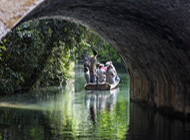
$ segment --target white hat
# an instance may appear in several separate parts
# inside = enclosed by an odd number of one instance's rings
[[[108,63],[107,61],[105,65],[107,66],[111,64],[109,60]]]
[[[104,64],[100,64],[99,67],[100,69],[100,67],[104,67]]]

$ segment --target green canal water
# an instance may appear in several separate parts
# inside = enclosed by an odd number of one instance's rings
[[[118,88],[111,91],[85,91],[84,86],[85,82],[83,74],[83,69],[77,68],[75,72],[75,77],[68,82],[65,88],[55,87],[50,87],[33,92],[6,97],[0,99],[0,140],[70,140],[74,139],[87,140],[95,139],[106,140],[126,139],[133,140],[146,140],[150,139],[155,140],[161,140],[180,139],[184,140],[190,138],[190,126],[188,122],[172,119],[159,113],[154,110],[145,108],[133,103],[130,103],[129,98],[129,77],[123,70],[119,70],[121,81]]]
[[[35,140],[62,139],[109,139],[124,139],[125,135],[128,130],[129,122],[129,78],[127,74],[123,73],[121,74],[122,78],[121,82],[120,87],[114,90],[110,91],[85,91],[84,88],[85,81],[83,73],[83,69],[78,68],[75,72],[75,78],[70,80],[65,88],[55,87],[51,87],[28,93],[15,95],[15,96],[0,98],[0,140],[26,140],[31,139]]]

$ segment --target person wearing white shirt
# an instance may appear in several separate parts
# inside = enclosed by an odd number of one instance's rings
[[[89,69],[90,68],[86,67],[84,69],[84,74],[87,84],[90,83],[90,74]]]
[[[104,69],[104,65],[102,64],[100,64],[98,70],[97,68],[97,72],[98,82],[101,83],[102,83],[106,81],[106,71]]]
[[[116,83],[115,82],[115,78],[116,74],[114,70],[112,65],[109,65],[106,72],[106,82],[110,84]]]

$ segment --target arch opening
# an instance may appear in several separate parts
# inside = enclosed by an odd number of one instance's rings
[[[143,2],[137,1],[119,1],[115,2],[101,1],[97,0],[92,2],[80,0],[78,1],[71,1],[67,0],[63,1],[59,0],[51,0],[47,1],[43,1],[40,5],[36,4],[34,9],[29,12],[24,17],[20,18],[19,23],[34,19],[59,16],[76,21],[91,28],[105,38],[116,50],[123,60],[126,68],[129,71],[131,80],[130,91],[130,98],[133,100],[143,102],[160,108],[164,108],[172,112],[179,112],[186,116],[190,114],[190,93],[189,86],[190,81],[189,54],[189,43],[188,39],[190,35],[189,22],[190,15],[188,11],[189,7],[187,0],[182,2],[174,1],[170,0],[159,2],[155,0]],[[13,24],[9,27],[12,28]]]
[[[63,20],[57,19],[46,19],[42,20],[38,20],[30,22],[26,22],[18,26],[11,31],[4,39],[5,50],[2,53],[1,59],[0,63],[2,67],[0,68],[1,74],[0,83],[0,87],[1,95],[11,94],[23,92],[40,88],[51,86],[63,86],[67,84],[67,80],[71,78],[73,74],[72,72],[75,64],[83,65],[85,57],[89,59],[92,55],[93,50],[98,51],[98,63],[105,64],[109,61],[118,69],[124,70],[124,67],[122,63],[120,58],[112,46],[101,37],[91,30],[77,24]],[[80,85],[81,88],[85,85]]]

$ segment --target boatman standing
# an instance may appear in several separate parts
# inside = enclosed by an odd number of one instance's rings
[[[90,81],[91,83],[95,83],[96,81],[96,68],[97,60],[98,52],[94,50],[93,53],[94,56],[90,58],[88,63],[90,72]]]

